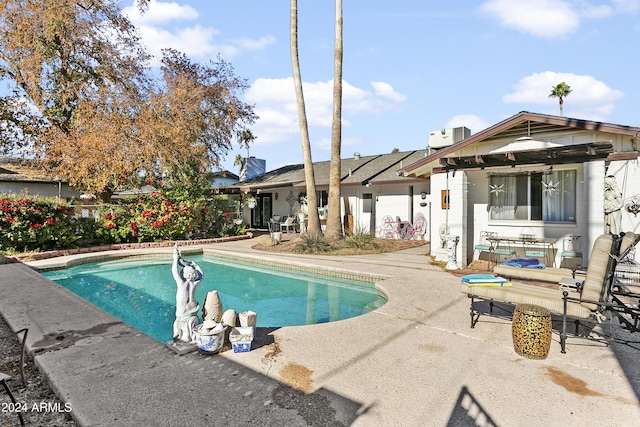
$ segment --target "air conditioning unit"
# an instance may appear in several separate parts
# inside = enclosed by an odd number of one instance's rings
[[[446,128],[439,130],[429,132],[429,136],[428,145],[431,148],[439,148],[446,147],[465,139],[471,135],[470,129],[463,127],[457,127],[455,128]]]

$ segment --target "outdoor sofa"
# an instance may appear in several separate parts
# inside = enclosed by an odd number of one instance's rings
[[[531,304],[547,308],[551,313],[562,317],[562,329],[560,335],[561,352],[566,353],[566,327],[567,319],[572,319],[579,323],[582,320],[596,320],[604,311],[609,310],[617,315],[623,314],[633,319],[630,324],[636,327],[628,328],[636,332],[640,310],[637,305],[623,304],[611,300],[610,295],[616,265],[621,256],[625,256],[638,242],[640,235],[631,232],[618,235],[605,234],[598,237],[594,243],[584,281],[575,280],[575,284],[569,281],[568,285],[557,285],[550,287],[508,282],[509,286],[484,286],[479,284],[461,283],[461,291],[471,299],[471,328],[475,327],[481,313],[474,308],[475,299],[489,301],[491,314],[495,301],[512,305]]]

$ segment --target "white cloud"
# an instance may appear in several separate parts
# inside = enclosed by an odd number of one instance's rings
[[[276,43],[276,38],[272,36],[264,36],[257,40],[255,40],[248,38],[243,38],[235,40],[234,44],[244,49],[249,50],[261,50],[265,48],[269,45]]]
[[[152,0],[147,11],[141,15],[136,6],[124,7],[123,11],[139,30],[142,41],[148,52],[156,58],[151,64],[157,67],[162,56],[161,50],[165,48],[172,48],[184,53],[194,61],[207,61],[216,58],[219,54],[228,61],[243,51],[264,49],[268,46],[275,43],[275,38],[271,36],[264,36],[256,40],[248,38],[243,38],[228,42],[220,42],[215,39],[221,34],[217,29],[190,22],[199,19],[198,11],[189,5],[181,5],[175,2],[164,2]]]
[[[505,103],[515,103],[540,105],[545,107],[545,113],[558,114],[558,98],[549,98],[552,88],[563,81],[570,86],[571,92],[565,99],[563,107],[566,116],[586,118],[594,120],[606,120],[613,112],[616,100],[624,96],[623,92],[612,88],[592,76],[548,71],[540,73],[535,73],[520,80],[515,86],[515,91],[502,97]]]
[[[489,123],[480,117],[472,114],[468,114],[464,115],[457,115],[453,117],[446,123],[444,127],[447,128],[466,127],[474,134],[489,127]]]
[[[259,78],[250,87],[245,96],[245,102],[255,105],[254,111],[260,117],[251,130],[259,137],[253,144],[260,145],[269,145],[279,143],[300,132],[296,98],[293,77],[277,79]],[[372,92],[354,86],[343,80],[343,89],[342,124],[345,128],[350,126],[349,115],[380,114],[393,108],[397,108],[397,104],[404,100],[404,96],[394,91],[390,84],[378,82]],[[333,100],[333,81],[304,82],[303,86],[306,112],[310,133],[322,133],[331,128],[332,122]],[[324,148],[323,138],[318,138],[318,144]],[[357,143],[355,139],[345,144]]]
[[[136,5],[129,6],[123,8],[123,11],[135,25],[156,25],[165,24],[172,21],[193,20],[198,18],[199,14],[195,9],[187,5],[180,5],[174,2],[160,2],[155,0],[151,0],[147,11],[142,15]]]
[[[238,49],[233,46],[227,45],[218,45],[214,43],[214,36],[218,33],[212,28],[197,26],[185,28],[172,32],[159,27],[147,26],[141,26],[139,29],[143,42],[149,53],[159,60],[162,56],[161,50],[165,48],[172,48],[184,53],[192,59],[197,61],[202,60],[214,59],[219,53],[227,57],[235,55]]]
[[[640,0],[613,0],[617,10],[624,13],[637,13],[640,9]]]
[[[529,0],[525,2],[510,0],[488,0],[480,5],[480,11],[497,19],[503,27],[514,29],[523,33],[543,38],[554,38],[564,36],[573,32],[577,29],[580,23],[578,13],[572,8],[568,2],[560,0]]]
[[[391,85],[385,82],[373,82],[372,80],[371,84],[375,90],[375,94],[389,99],[395,102],[403,102],[407,99],[406,95],[396,92]]]
[[[595,5],[585,4],[581,11],[581,15],[587,18],[594,19],[601,18],[605,18],[610,16],[614,14],[614,10],[610,6],[606,5]]]

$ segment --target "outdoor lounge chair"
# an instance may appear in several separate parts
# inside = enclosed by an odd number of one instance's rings
[[[475,284],[461,283],[461,291],[467,294],[471,301],[470,313],[471,317],[471,329],[477,322],[481,312],[475,310],[474,303],[475,299],[485,300],[489,301],[491,313],[496,301],[512,305],[523,304],[532,304],[546,308],[553,314],[561,316],[563,321],[560,337],[561,351],[565,354],[566,338],[566,321],[569,317],[577,322],[583,320],[596,319],[602,312],[608,309],[615,313],[624,310],[619,307],[617,311],[609,299],[616,264],[621,254],[625,254],[636,245],[640,237],[634,233],[627,233],[620,237],[608,234],[599,236],[594,243],[587,271],[584,282],[575,281],[575,287],[560,286],[553,288],[542,287],[528,284],[513,283],[510,287],[494,286],[479,286]],[[626,305],[623,309],[630,310],[636,324],[640,312],[634,314],[633,311],[640,311]],[[625,327],[624,321],[621,326]]]
[[[291,229],[293,232],[296,232],[296,228],[295,217],[289,216],[285,221],[280,223],[281,231],[288,233],[289,233]]]

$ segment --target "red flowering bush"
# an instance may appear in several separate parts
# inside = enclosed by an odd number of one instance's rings
[[[59,204],[53,199],[20,195],[0,195],[0,250],[23,252],[27,251],[59,249],[72,246],[79,238],[76,234],[73,223],[73,209]]]
[[[57,204],[56,200],[37,197],[17,196],[0,196],[0,252],[19,252],[70,248],[85,245],[184,239],[194,237],[219,237],[244,233],[244,226],[232,224],[227,196],[216,196],[212,198],[198,197],[189,197],[185,193],[159,191],[125,200],[121,203],[102,206],[98,219],[88,218],[75,218],[73,208]]]
[[[217,237],[222,236],[223,228],[215,225],[226,223],[230,214],[222,209],[227,207],[227,196],[219,196],[209,199],[202,197],[197,197],[190,199],[177,192],[154,191],[134,198],[124,200],[120,205],[112,205],[104,208],[98,220],[100,224],[98,235],[101,241],[108,243],[137,242],[184,239],[196,234],[203,236]]]

